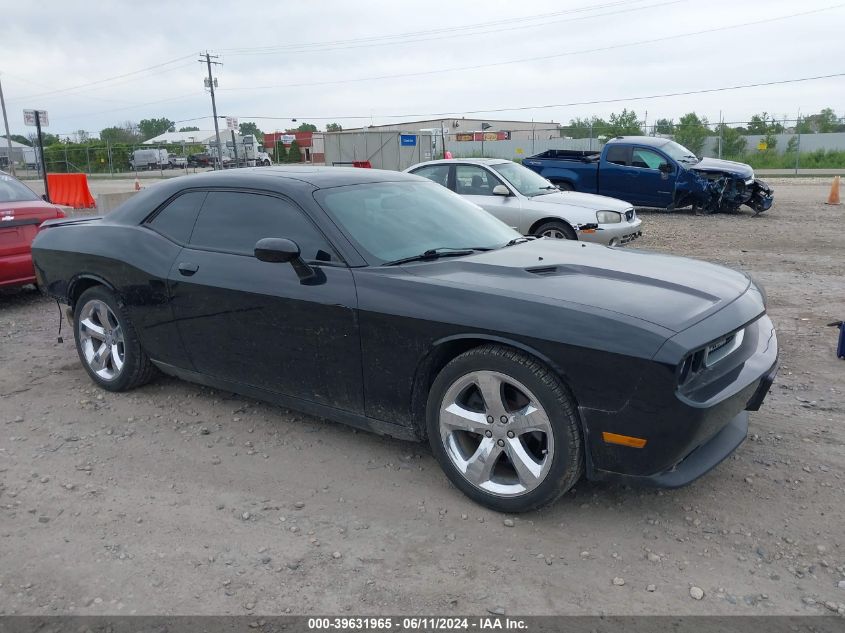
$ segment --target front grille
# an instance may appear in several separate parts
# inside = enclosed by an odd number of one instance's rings
[[[632,208],[625,213],[625,217],[628,222],[632,221],[635,216],[635,212]]]

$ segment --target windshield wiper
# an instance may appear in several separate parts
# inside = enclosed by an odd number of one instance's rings
[[[444,257],[452,257],[470,255],[476,252],[483,251],[488,251],[493,249],[486,247],[471,247],[463,248],[441,247],[434,249],[430,249],[420,254],[386,262],[381,265],[386,266],[391,266],[418,261],[429,261]]]

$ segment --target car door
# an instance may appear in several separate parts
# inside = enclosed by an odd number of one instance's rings
[[[630,167],[631,145],[609,144],[600,162],[598,180],[598,194],[621,199],[633,204],[644,204],[643,200],[638,197],[633,181],[639,172]]]
[[[454,187],[455,192],[484,209],[513,228],[518,230],[520,223],[520,216],[521,206],[519,197],[515,195],[505,196],[493,194],[493,189],[500,184],[512,191],[510,187],[491,171],[482,166],[470,164],[455,164]]]
[[[364,412],[356,294],[351,272],[313,221],[291,199],[268,193],[209,190],[187,244],[178,257],[169,275],[172,303],[181,336],[196,371],[214,377],[357,413]],[[319,271],[315,278],[301,281],[291,264],[264,262],[253,257],[256,241],[269,237],[289,238],[299,245],[303,259]]]
[[[639,147],[635,146],[632,151],[630,168],[635,174],[633,181],[638,197],[645,201],[647,205],[658,207],[667,207],[673,200],[674,179],[670,175],[669,171],[672,167],[667,158],[653,148]]]

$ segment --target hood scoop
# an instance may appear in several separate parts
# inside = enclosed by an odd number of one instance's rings
[[[538,267],[525,268],[526,272],[539,276],[550,276],[554,275],[558,273],[558,266],[542,266]]]

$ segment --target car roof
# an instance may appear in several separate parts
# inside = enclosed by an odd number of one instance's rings
[[[415,164],[407,169],[411,169],[430,165],[463,163],[466,164],[493,165],[514,162],[505,159],[491,158],[453,158],[451,159],[441,159],[428,161]]]
[[[644,136],[618,136],[607,141],[607,144],[624,143],[632,143],[645,146],[660,147],[669,143],[672,139],[660,137]]]
[[[296,191],[303,193],[326,188],[369,183],[406,181],[430,183],[429,179],[396,171],[347,167],[301,166],[276,166],[220,170],[169,178],[141,191],[108,215],[109,222],[122,224],[139,222],[158,206],[177,193],[192,189],[215,188],[236,188],[265,190],[289,195]]]
[[[257,167],[227,171],[207,172],[202,175],[205,179],[222,179],[224,174],[236,177],[241,176],[246,180],[256,177],[276,179],[298,180],[312,185],[318,188],[334,187],[345,185],[415,179],[419,178],[412,175],[390,170],[336,166],[274,166],[272,167]]]

